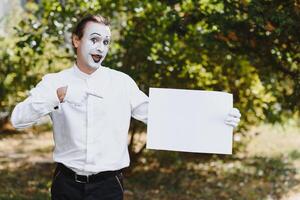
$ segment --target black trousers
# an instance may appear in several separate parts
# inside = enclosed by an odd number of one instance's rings
[[[118,174],[111,175],[86,183],[76,181],[74,177],[67,173],[57,164],[53,177],[51,189],[51,199],[54,200],[123,200],[123,177],[122,172],[116,173]]]

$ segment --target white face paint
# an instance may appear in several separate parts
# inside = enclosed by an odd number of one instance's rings
[[[110,29],[108,26],[101,24],[93,22],[88,22],[85,27],[84,32],[84,34],[80,41],[79,50],[77,60],[78,61],[91,68],[96,69],[100,67],[102,62],[104,59],[108,52],[110,42],[111,34]]]

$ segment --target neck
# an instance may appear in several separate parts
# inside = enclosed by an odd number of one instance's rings
[[[91,74],[97,70],[97,69],[89,67],[82,63],[77,60],[76,59],[76,64],[80,71],[82,71],[82,72],[90,75]]]

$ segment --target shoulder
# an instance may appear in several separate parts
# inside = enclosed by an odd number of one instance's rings
[[[105,71],[106,70],[109,73],[112,78],[116,80],[116,79],[121,80],[124,84],[124,82],[128,84],[131,84],[136,82],[127,74],[123,72],[113,69],[107,67],[103,67]]]
[[[66,78],[67,76],[71,75],[72,71],[72,68],[69,68],[65,69],[61,71],[54,73],[49,73],[43,76],[42,81],[50,82],[55,81]]]
[[[47,87],[48,88],[52,88],[52,87],[56,88],[61,86],[67,79],[68,81],[68,77],[71,76],[72,70],[72,68],[69,68],[55,73],[51,73],[45,74],[42,78],[42,79],[38,84],[38,85]]]

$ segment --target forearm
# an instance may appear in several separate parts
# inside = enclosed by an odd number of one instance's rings
[[[39,82],[36,87],[31,90],[29,97],[15,107],[12,113],[11,118],[12,125],[16,128],[24,128],[29,126],[35,123],[42,117],[48,114],[54,110],[54,108],[58,106],[60,102],[56,84],[58,81],[54,74],[48,74],[43,77],[42,81]]]
[[[147,124],[148,118],[148,105],[149,105],[148,101],[146,101],[142,103],[133,109],[132,113],[132,117],[138,120],[143,122],[143,123]]]
[[[11,118],[12,125],[16,128],[24,128],[32,125],[37,122],[40,118],[48,114],[54,110],[57,105],[58,107],[59,101],[50,102],[45,99],[39,99],[31,97],[29,97],[24,101],[18,104],[14,109],[12,113]]]

